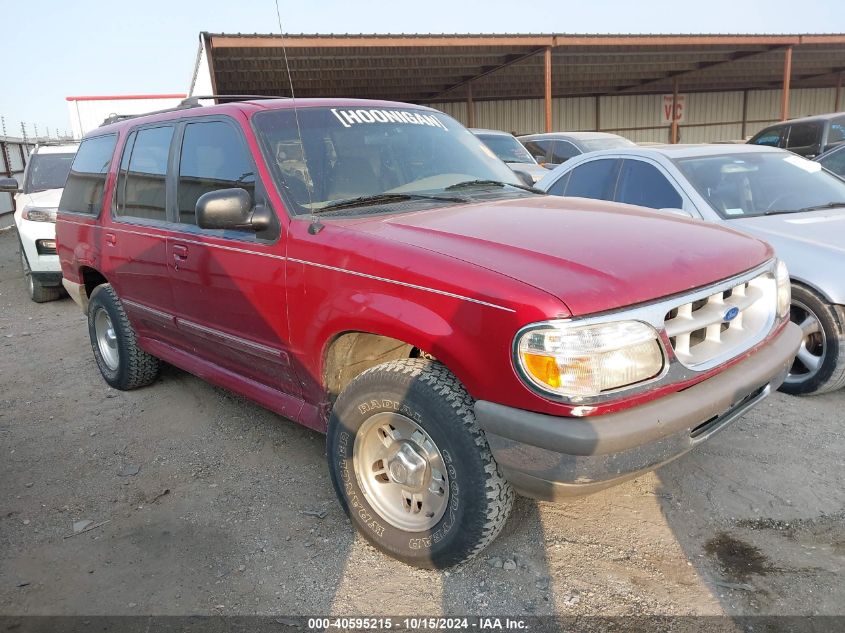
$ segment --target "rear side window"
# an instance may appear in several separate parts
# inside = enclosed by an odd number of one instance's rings
[[[624,160],[620,174],[616,197],[616,201],[656,209],[680,209],[684,206],[681,196],[663,174],[653,165],[637,160]]]
[[[822,127],[820,124],[799,124],[792,125],[789,134],[787,145],[787,149],[811,149],[816,147],[820,144]]]
[[[775,128],[770,128],[763,131],[749,141],[752,144],[763,145],[767,146],[778,147],[780,143],[783,128],[779,127]]]
[[[550,141],[539,140],[537,141],[524,141],[523,144],[532,156],[540,163],[546,162],[546,156],[551,145]]]
[[[255,168],[250,155],[238,131],[233,125],[221,121],[189,123],[185,128],[180,159],[178,193],[179,222],[183,223],[196,224],[195,209],[198,198],[207,192],[230,188],[242,188],[248,191],[254,201],[255,177]]]
[[[568,184],[565,193],[566,197],[580,197],[604,200],[613,200],[619,161],[618,159],[601,159],[588,162],[577,167],[571,171]]]
[[[116,216],[166,221],[166,177],[170,145],[174,130],[173,126],[138,129],[128,141],[124,149],[117,185],[117,205],[115,211]]]
[[[103,192],[111,160],[117,141],[117,135],[112,134],[83,140],[72,164],[59,206],[62,211],[98,215],[102,207]]]
[[[577,155],[582,153],[579,149],[572,144],[566,141],[555,141],[553,148],[551,157],[549,162],[556,164],[560,164]]]

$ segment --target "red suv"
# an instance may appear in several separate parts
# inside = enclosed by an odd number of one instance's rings
[[[160,359],[251,398],[268,409],[326,434],[329,469],[340,501],[355,526],[378,548],[413,565],[443,567],[473,557],[497,536],[510,512],[514,491],[544,500],[594,491],[659,466],[694,447],[756,404],[781,383],[802,338],[789,319],[789,277],[767,244],[734,232],[655,212],[623,210],[611,203],[546,196],[526,186],[468,130],[439,111],[400,103],[317,99],[252,101],[179,109],[104,125],[84,138],[59,205],[57,235],[65,287],[86,313],[94,357],[107,383],[120,390],[141,387],[156,380]]]

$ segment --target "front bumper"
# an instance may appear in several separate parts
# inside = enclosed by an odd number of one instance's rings
[[[687,452],[725,427],[755,405],[783,382],[801,341],[801,332],[797,325],[788,323],[780,333],[749,357],[718,374],[687,389],[631,409],[595,417],[569,418],[540,414],[512,408],[486,401],[477,401],[475,405],[476,418],[486,434],[489,445],[505,477],[520,494],[537,499],[549,500],[594,492],[656,468]]]

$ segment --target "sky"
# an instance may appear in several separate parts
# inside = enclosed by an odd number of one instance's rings
[[[0,109],[9,135],[19,135],[22,120],[31,135],[35,124],[40,132],[70,129],[66,96],[187,92],[202,31],[233,33],[279,33],[274,0],[117,0],[96,2],[91,0],[1,0],[4,27],[0,36],[4,58],[13,64],[0,88]],[[556,0],[522,3],[511,0],[409,2],[405,0],[279,0],[283,30],[293,33],[845,33],[845,15],[841,0],[716,0],[673,2],[666,0]]]

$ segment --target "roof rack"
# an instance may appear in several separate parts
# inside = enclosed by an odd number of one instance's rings
[[[200,106],[199,101],[213,99],[217,101],[237,101],[254,100],[277,99],[289,99],[289,96],[265,95],[192,95],[181,101],[181,106],[190,107]]]
[[[177,106],[160,110],[136,114],[110,114],[100,125],[100,127],[138,117],[164,113],[199,107],[203,107],[200,101],[206,100],[227,101],[262,100],[267,99],[288,99],[291,97],[285,96],[251,95],[193,95],[182,100]]]

